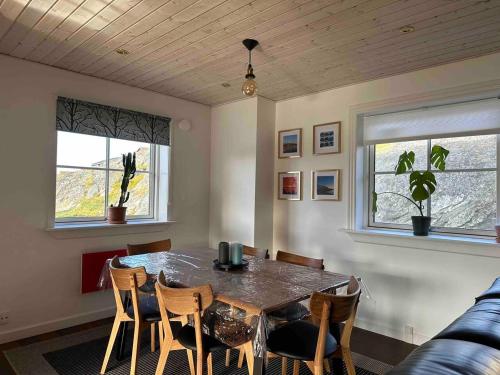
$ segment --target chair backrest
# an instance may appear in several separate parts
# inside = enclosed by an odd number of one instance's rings
[[[269,259],[269,253],[268,249],[262,249],[248,246],[244,245],[243,248],[243,254],[246,255],[252,256],[263,259]]]
[[[201,318],[201,313],[213,303],[214,298],[212,288],[209,284],[193,288],[174,288],[168,287],[162,270],[155,286],[161,314],[166,336],[173,339],[168,312],[184,317],[184,321],[187,321],[186,317],[193,316],[195,330],[197,351],[203,352],[202,341]]]
[[[276,256],[276,260],[293,264],[297,265],[306,266],[318,269],[324,270],[323,259],[317,259],[303,256],[279,250]]]
[[[359,282],[355,277],[351,276],[347,290],[347,294],[343,295],[337,295],[315,292],[312,296],[310,302],[310,308],[313,321],[320,322],[320,325],[326,324],[327,326],[331,323],[338,323],[345,322],[344,328],[342,334],[341,341],[341,345],[345,347],[349,347],[350,336],[352,331],[359,301],[361,290]],[[325,316],[325,307],[327,312]]]
[[[125,313],[120,292],[123,291],[130,294],[131,299],[134,311],[134,315],[135,319],[140,319],[139,303],[138,296],[138,288],[145,284],[147,280],[147,275],[144,267],[129,268],[120,264],[119,259],[116,255],[111,261],[109,265],[117,311],[123,314]]]
[[[170,238],[165,240],[162,240],[149,243],[141,244],[127,244],[127,249],[128,255],[136,255],[166,251],[170,251],[171,247],[171,242]]]
[[[134,287],[137,288],[142,286],[147,280],[147,275],[144,267],[129,268],[120,264],[118,256],[114,256],[109,265],[112,280],[116,288],[121,291],[131,291]]]

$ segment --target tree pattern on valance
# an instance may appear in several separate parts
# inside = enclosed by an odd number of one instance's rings
[[[63,97],[58,97],[57,104],[57,113],[56,126],[57,130],[92,135],[122,139],[155,144],[170,145],[170,126],[171,118],[99,104]]]

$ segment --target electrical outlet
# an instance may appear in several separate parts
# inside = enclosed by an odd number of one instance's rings
[[[0,325],[5,325],[9,323],[9,312],[7,311],[2,311],[4,312],[0,312]]]
[[[412,326],[407,325],[404,327],[405,341],[413,344],[414,342],[414,327]]]

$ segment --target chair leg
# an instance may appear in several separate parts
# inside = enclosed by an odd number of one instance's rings
[[[131,364],[130,375],[135,375],[137,366],[137,361],[138,353],[140,345],[140,341],[141,323],[136,321],[134,325],[134,332],[133,343],[131,360]]]
[[[254,358],[253,345],[252,341],[249,341],[243,344],[243,348],[239,349],[244,352],[246,359],[249,375],[253,375],[254,369]]]
[[[356,375],[355,367],[352,359],[351,352],[349,348],[342,348],[342,357],[344,361],[347,371],[348,375]]]
[[[197,351],[196,370],[196,375],[203,375],[203,363],[204,353],[200,351]]]
[[[163,334],[164,333],[163,328],[163,323],[161,321],[158,323],[159,339],[160,343],[159,341],[160,348],[162,344],[164,339]]]
[[[241,368],[243,364],[244,356],[245,358],[245,353],[242,347],[239,348],[238,365],[237,363],[238,368]]]
[[[293,375],[299,375],[300,363],[300,361],[298,360],[294,360],[293,363]]]
[[[225,362],[225,366],[228,367],[229,367],[230,363],[230,359],[231,349],[227,349],[226,351]]]
[[[207,359],[207,367],[208,375],[213,375],[213,368],[212,357],[212,353],[209,353]]]
[[[331,370],[329,360],[327,357],[325,360],[324,358],[324,367],[327,373],[330,374],[331,372]]]
[[[155,342],[156,330],[156,325],[153,321],[150,326],[151,332],[151,352],[155,352],[155,348],[156,344]]]
[[[192,350],[186,350],[187,352],[189,367],[190,371],[190,375],[196,375],[194,359],[193,352]]]
[[[158,363],[155,374],[158,375],[163,375],[164,370],[169,353],[172,343],[169,339],[169,341],[165,340],[161,346],[160,352],[160,356],[158,362]]]
[[[282,375],[286,375],[287,373],[287,359],[286,357],[282,357],[282,372],[281,370]]]
[[[315,375],[316,374],[315,369],[314,362],[312,361],[309,361],[305,362],[305,363],[311,372],[311,373]]]
[[[116,316],[115,318],[109,339],[107,348],[103,362],[100,373],[103,374],[106,372],[107,365],[114,345],[120,326],[121,321]]]

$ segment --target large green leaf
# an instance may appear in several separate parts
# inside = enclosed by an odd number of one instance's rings
[[[450,151],[438,145],[434,145],[432,148],[431,153],[431,161],[432,165],[439,169],[440,171],[444,171],[446,166],[446,159]]]
[[[400,156],[398,162],[396,166],[396,170],[395,174],[397,175],[405,173],[413,168],[413,165],[415,161],[415,153],[412,151],[408,152],[404,151]]]
[[[376,192],[374,190],[372,193],[372,212],[375,213],[377,212],[377,202],[378,196]]]
[[[410,189],[412,196],[415,201],[422,201],[427,199],[435,190],[437,183],[434,175],[431,171],[426,171],[422,173],[418,171],[410,173]]]

